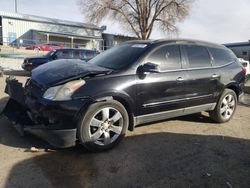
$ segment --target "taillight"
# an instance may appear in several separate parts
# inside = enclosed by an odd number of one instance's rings
[[[244,74],[245,76],[247,71],[246,68],[247,67],[242,67],[242,71]]]

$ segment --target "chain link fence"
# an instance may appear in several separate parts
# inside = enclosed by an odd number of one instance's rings
[[[98,50],[96,47],[89,45],[81,43],[69,43],[65,42],[51,41],[48,44],[46,41],[36,40],[28,40],[24,39],[20,40],[14,40],[10,38],[0,38],[0,68],[6,70],[22,70],[21,65],[24,59],[24,58],[34,56],[40,56],[44,55],[50,51],[54,49],[63,48],[76,48],[87,49],[96,50],[100,52],[101,52],[112,47],[113,46],[104,46],[108,43],[103,40],[98,41]]]

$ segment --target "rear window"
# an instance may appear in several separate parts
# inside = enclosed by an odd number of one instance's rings
[[[212,56],[213,56],[214,62],[213,61],[214,66],[222,66],[226,64],[231,62],[236,61],[236,58],[232,51],[224,49],[216,48],[208,48]]]
[[[189,67],[192,68],[198,68],[207,67],[211,67],[211,61],[210,56],[206,48],[202,46],[190,45],[186,45],[183,47],[185,47],[189,63]]]
[[[242,66],[247,67],[247,63],[242,63],[241,62]]]

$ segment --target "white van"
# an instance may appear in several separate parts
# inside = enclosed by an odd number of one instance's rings
[[[239,61],[246,70],[246,75],[250,74],[250,68],[249,61],[247,61],[241,58],[237,58],[239,59]]]

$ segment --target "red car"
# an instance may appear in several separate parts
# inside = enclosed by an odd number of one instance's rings
[[[56,44],[44,44],[40,45],[34,45],[26,47],[26,49],[30,50],[43,51],[50,51],[58,49],[60,49],[64,48],[64,46]]]

